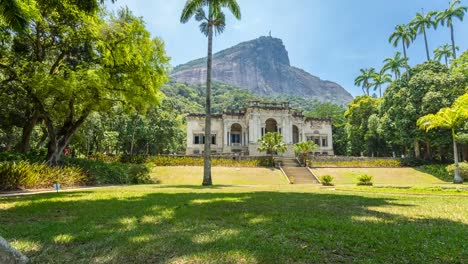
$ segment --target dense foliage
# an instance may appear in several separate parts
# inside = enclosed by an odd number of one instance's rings
[[[61,168],[59,167],[51,167],[43,163],[30,163],[26,161],[21,161],[17,162],[0,162],[0,191],[5,191],[21,189],[44,188],[51,188],[54,183],[59,183],[64,187],[77,186],[86,183],[86,176],[79,168],[70,166]]]

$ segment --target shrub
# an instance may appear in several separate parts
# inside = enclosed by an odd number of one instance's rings
[[[460,162],[459,165],[460,171],[460,175],[464,180],[468,180],[468,162]],[[455,171],[455,166],[456,165],[452,164],[448,166],[447,165],[446,169],[451,178],[450,180],[453,180],[453,178]]]
[[[416,167],[425,165],[429,165],[431,163],[428,161],[416,158],[402,158],[401,160],[400,158],[401,165],[405,167]]]
[[[376,167],[390,168],[394,168],[403,167],[402,163],[397,159],[378,159],[370,160],[372,159],[366,160],[365,159],[359,160],[332,160],[328,161],[324,160],[314,161],[313,159],[307,163],[312,167],[353,167],[357,168]]]
[[[333,181],[334,178],[330,175],[325,175],[320,178],[320,179],[322,183],[322,185],[327,186],[332,186],[334,185],[332,181]]]
[[[147,162],[151,163],[156,166],[203,166],[203,157],[178,156],[154,156],[148,158]],[[248,160],[237,160],[225,158],[212,158],[212,166],[237,167],[269,167],[273,166],[270,160],[266,157],[264,158],[260,158]]]
[[[97,160],[75,159],[67,159],[66,164],[78,167],[87,175],[87,184],[131,184],[152,183],[149,175],[150,169],[145,164],[127,164],[115,162],[109,163]]]
[[[30,163],[26,161],[20,161],[18,162],[6,162],[0,163],[0,190],[4,191],[7,190],[26,189],[39,188],[50,188],[53,183],[59,183],[65,187],[81,185],[85,182],[86,175],[78,168],[74,167],[50,167],[43,163]]]
[[[98,153],[88,156],[88,159],[92,160],[108,162],[119,162],[122,157],[119,155],[108,155],[101,153]]]
[[[361,174],[358,178],[357,177],[358,181],[357,185],[362,186],[372,186],[373,184],[372,180],[373,178],[374,177],[366,174]]]
[[[126,155],[122,155],[119,160],[120,162],[125,163],[142,164],[146,163],[148,159],[148,156],[140,155],[132,155],[134,156]]]
[[[453,180],[453,173],[452,175],[448,172],[448,168],[446,165],[442,164],[430,164],[432,165],[427,165],[419,166],[417,169],[425,173],[430,174],[444,181],[448,181],[449,182]]]

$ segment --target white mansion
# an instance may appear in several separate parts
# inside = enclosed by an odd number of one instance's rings
[[[269,132],[277,132],[283,135],[285,143],[288,145],[288,150],[283,156],[294,156],[294,149],[293,144],[308,140],[312,141],[320,147],[316,150],[316,154],[333,155],[332,132],[331,120],[329,119],[304,117],[301,112],[296,111],[291,108],[288,103],[264,103],[257,101],[251,101],[248,108],[242,111],[234,112],[226,112],[212,115],[211,127],[211,132],[212,152],[218,154],[241,153],[253,156],[258,156],[265,155],[257,150],[259,139],[265,134]],[[204,147],[204,137],[205,115],[201,114],[189,114],[187,117],[187,142],[186,155],[193,155],[202,154]]]

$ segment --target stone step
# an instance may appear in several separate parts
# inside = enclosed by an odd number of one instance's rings
[[[284,172],[288,177],[288,178],[293,179],[293,183],[296,184],[317,184],[319,183],[312,173],[305,167],[296,167],[298,166],[292,167],[287,167],[289,166],[283,167],[282,165],[282,168]]]

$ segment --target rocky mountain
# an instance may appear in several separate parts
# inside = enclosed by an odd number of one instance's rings
[[[346,104],[352,100],[352,96],[343,87],[336,83],[329,81],[322,80],[318,77],[312,75],[301,69],[291,66],[288,53],[281,39],[269,37],[260,37],[260,38],[242,43],[214,54],[213,59],[213,80],[219,82],[229,84],[235,86],[249,89],[252,93],[260,95],[284,95],[304,97],[321,101],[328,101],[340,104]],[[177,82],[193,84],[202,84],[206,82],[206,58],[201,58],[176,67],[172,70],[171,79]]]

